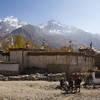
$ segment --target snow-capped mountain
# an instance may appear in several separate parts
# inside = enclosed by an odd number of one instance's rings
[[[98,49],[100,48],[99,41],[100,43],[100,35],[93,34],[89,32],[87,32],[81,29],[71,26],[62,24],[60,22],[53,20],[51,20],[47,22],[39,25],[26,25],[17,29],[11,32],[13,33],[10,34],[19,34],[24,37],[28,39],[29,40],[34,41],[36,44],[41,45],[42,40],[44,40],[44,38],[47,42],[47,44],[54,48],[58,48],[66,45],[68,46],[69,45],[69,41],[71,40],[75,48],[78,47],[80,47],[82,45],[89,46],[89,45],[91,42],[92,41],[94,45],[95,48]]]
[[[41,29],[48,28],[46,27],[51,28],[55,28],[52,26],[55,26],[57,28],[62,28],[60,27],[64,28],[66,26],[64,25],[59,22],[55,20],[51,20],[47,22],[42,24],[38,25]]]
[[[5,33],[9,33],[13,31],[13,30],[23,26],[24,25],[28,24],[25,22],[19,21],[18,18],[11,16],[9,17],[7,17],[3,19],[0,19],[0,35],[5,35]]]
[[[96,34],[93,34],[89,32],[87,32],[81,29],[71,26],[62,24],[59,22],[55,20],[51,20],[45,23],[37,25],[28,25],[30,24],[24,25],[27,23],[23,23],[21,22],[16,18],[11,17],[9,18],[10,17],[6,18],[5,19],[0,21],[0,26],[4,27],[2,28],[1,29],[5,28],[3,32],[7,33],[11,32],[10,34],[5,36],[5,38],[11,35],[12,35],[16,36],[14,35],[18,34],[29,40],[34,41],[37,45],[41,45],[42,41],[45,39],[48,45],[54,48],[58,48],[66,45],[68,46],[69,45],[69,41],[72,41],[73,46],[76,48],[82,46],[80,45],[85,45],[87,48],[91,42],[91,40],[93,44],[96,49],[100,49],[100,35]],[[8,31],[6,30],[9,29]]]
[[[50,35],[50,33],[53,34],[65,34],[68,33],[66,34],[70,33],[74,32],[74,33],[78,30],[80,29],[75,28],[75,27],[62,24],[59,22],[55,20],[51,20],[47,22],[39,25],[37,26],[45,32],[49,33]]]

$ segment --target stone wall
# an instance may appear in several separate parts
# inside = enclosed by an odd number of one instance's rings
[[[100,71],[100,54],[96,54],[95,59],[95,65]]]
[[[15,64],[5,63],[0,63],[0,74],[7,75],[15,75],[19,73],[19,64]]]
[[[23,62],[22,55],[23,57],[23,51],[21,50],[16,51],[18,50],[14,51],[10,51],[10,62],[15,63],[22,64]]]
[[[28,52],[43,52],[44,50],[37,49],[33,49],[21,48],[17,48],[19,49],[15,48],[15,49],[14,48],[10,49],[10,62],[17,63],[21,65],[22,67],[23,65],[25,69],[28,65],[27,61],[28,63],[28,55],[27,57]]]
[[[75,53],[61,52],[54,52],[38,51],[29,50],[17,49],[19,50],[14,50],[10,51],[10,61],[16,63],[20,64],[20,65],[22,69],[29,68],[34,68],[32,67],[36,68],[45,69],[51,72],[67,72],[71,71],[69,72],[82,71],[87,71],[93,68],[94,64],[94,57],[90,56],[87,56],[79,53]]]
[[[67,72],[71,71],[69,72],[83,71],[87,71],[93,68],[94,63],[93,61],[93,57],[81,56],[77,56],[69,55],[71,56],[67,55],[51,55],[53,56],[49,55],[38,55],[40,56],[29,55],[28,58],[28,66],[26,66],[31,68],[32,67],[44,68],[51,72]]]
[[[19,64],[7,64],[5,63],[1,64],[0,62],[0,71],[19,71]]]
[[[9,60],[9,56],[5,54],[6,55],[0,54],[0,61],[3,62],[1,61],[6,62],[10,61]]]

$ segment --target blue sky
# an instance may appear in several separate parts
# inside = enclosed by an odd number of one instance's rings
[[[18,18],[23,21],[26,21],[27,23],[34,24],[39,24],[45,22],[49,20],[54,19],[58,21],[59,21],[64,24],[69,25],[75,26],[79,28],[84,29],[90,32],[96,33],[100,33],[100,0],[0,0],[0,17],[1,19],[6,17],[9,16],[14,16]]]

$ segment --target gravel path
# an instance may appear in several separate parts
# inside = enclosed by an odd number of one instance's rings
[[[82,88],[80,93],[72,94],[63,94],[63,91],[59,90],[60,89],[55,89],[58,84],[59,86],[59,82],[54,82],[38,81],[0,81],[0,100],[100,100],[100,88],[98,89],[93,89],[87,90],[89,89],[84,89]]]

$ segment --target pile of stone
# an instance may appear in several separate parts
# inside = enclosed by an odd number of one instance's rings
[[[35,74],[27,75],[23,75],[13,76],[9,76],[8,79],[9,81],[14,80],[47,80],[47,77],[42,74],[37,73]]]
[[[5,76],[0,74],[0,81],[2,81],[6,80],[6,77]]]
[[[43,74],[37,73],[35,74],[25,75],[11,76],[8,77],[8,80],[33,80],[33,81],[37,80],[41,80],[54,81],[60,81],[58,80],[62,77],[64,77],[65,79],[66,75],[65,73],[51,74],[53,73],[47,74],[48,73]]]
[[[55,74],[50,73],[49,75],[48,73],[48,81],[60,81],[58,80],[62,77],[64,77],[65,80],[66,78],[66,74],[65,73],[61,73]]]
[[[43,75],[45,74],[43,74],[35,73],[37,74],[25,75],[21,76],[21,79],[24,80],[47,80],[47,77]]]
[[[10,81],[14,81],[12,80],[16,81],[21,80],[21,77],[19,76],[9,76],[8,79]]]

